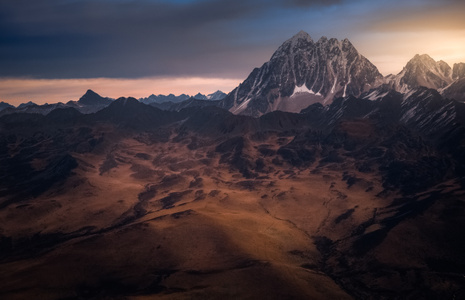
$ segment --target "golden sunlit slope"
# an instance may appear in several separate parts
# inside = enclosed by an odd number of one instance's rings
[[[313,244],[312,238],[305,229],[315,230],[327,215],[315,215],[307,220],[303,229],[269,211],[284,204],[274,202],[286,199],[282,194],[289,193],[295,197],[303,196],[308,188],[301,190],[303,182],[284,179],[289,176],[278,170],[276,176],[254,182],[244,181],[237,172],[230,173],[225,167],[218,164],[218,156],[207,157],[208,148],[191,151],[183,143],[144,144],[132,139],[125,139],[117,143],[107,155],[75,154],[81,165],[73,176],[61,188],[29,202],[25,205],[13,205],[2,211],[3,235],[14,236],[18,240],[36,235],[40,239],[56,239],[47,247],[40,249],[46,242],[37,242],[38,253],[25,253],[2,265],[2,294],[8,298],[41,297],[46,298],[111,296],[121,293],[135,299],[143,299],[153,293],[162,298],[268,298],[272,299],[295,298],[325,298],[332,294],[336,298],[351,298],[317,267],[320,255]],[[317,212],[324,208],[325,201],[315,190],[315,195],[308,194],[307,209]],[[302,210],[299,204],[289,196],[290,205],[285,211],[289,214]],[[118,165],[108,170],[101,169],[110,155]],[[327,183],[323,193],[329,195]]]
[[[111,128],[104,127],[106,139],[90,152],[72,152],[79,165],[64,183],[55,185],[41,196],[4,207],[0,212],[2,248],[0,279],[0,294],[3,299],[256,299],[342,299],[384,297],[396,289],[405,295],[423,296],[419,291],[433,282],[444,283],[428,287],[440,295],[459,292],[462,279],[452,270],[446,275],[428,265],[443,260],[460,260],[459,246],[442,248],[436,241],[460,243],[459,232],[450,230],[447,236],[439,236],[452,224],[463,224],[463,216],[449,213],[455,223],[446,222],[436,211],[444,211],[450,202],[460,210],[464,208],[463,193],[452,180],[447,186],[433,188],[420,195],[412,195],[408,206],[402,206],[408,199],[384,189],[381,176],[372,172],[361,172],[356,158],[348,156],[341,160],[345,150],[340,149],[323,159],[318,157],[302,162],[287,160],[286,154],[276,156],[282,147],[299,142],[295,136],[270,132],[259,136],[248,135],[231,139],[200,136],[168,129],[165,136],[142,134],[121,136]],[[353,140],[362,141],[371,137],[375,130],[369,122],[348,122],[340,126]],[[429,228],[435,233],[427,236],[422,231]]]

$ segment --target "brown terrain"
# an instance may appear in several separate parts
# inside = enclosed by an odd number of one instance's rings
[[[176,117],[150,129],[130,128],[137,123],[105,119],[103,112],[96,121],[76,114],[62,119],[3,121],[1,140],[2,167],[6,171],[0,193],[0,299],[408,299],[465,299],[465,241],[463,237],[465,221],[465,191],[463,181],[453,171],[456,160],[444,160],[438,149],[407,131],[380,126],[367,119],[341,120],[328,131],[318,130],[309,125],[287,124],[286,115],[273,115],[274,121],[286,129],[271,128],[266,117],[259,120],[237,116],[213,111],[208,120],[222,120],[214,126],[200,113],[200,123],[193,118]]]

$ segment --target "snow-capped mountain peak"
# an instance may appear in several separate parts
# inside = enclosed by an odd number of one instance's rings
[[[37,104],[31,101],[30,101],[26,103],[22,103],[17,107],[20,108],[24,108],[30,106],[37,106]]]
[[[210,100],[221,100],[225,98],[227,94],[226,94],[223,92],[219,90],[218,90],[215,92],[207,95],[207,99]]]
[[[309,46],[314,44],[314,42],[308,33],[303,31],[299,31],[298,33],[286,41],[276,50],[272,56],[271,60],[279,59],[280,57],[288,55],[291,53],[295,53],[300,51],[304,51],[309,48]]]
[[[322,37],[315,43],[307,33],[301,31],[286,41],[278,48],[269,61],[260,68],[254,69],[247,79],[227,96],[223,102],[223,107],[228,108],[230,112],[258,116],[273,110],[279,110],[297,112],[313,103],[318,102],[326,104],[332,102],[333,98],[349,95],[357,96],[381,84],[384,79],[375,66],[359,53],[348,39],[340,41],[334,38]]]
[[[421,54],[423,55],[416,54],[407,64],[399,74],[389,79],[392,86],[398,91],[402,93],[406,93],[410,90],[417,88],[421,86],[438,90],[446,87],[453,81],[452,76],[452,69],[446,62],[442,61],[437,62],[427,54]]]

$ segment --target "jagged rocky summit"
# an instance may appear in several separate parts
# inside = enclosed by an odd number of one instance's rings
[[[316,42],[305,32],[301,31],[290,39],[284,42],[262,67],[254,69],[247,79],[229,94],[223,101],[222,105],[233,113],[259,116],[271,111],[278,110],[297,112],[313,103],[319,102],[325,104],[331,103],[333,99],[350,95],[357,96],[383,83],[383,77],[375,66],[357,51],[348,39],[340,41],[336,39],[323,37]]]
[[[193,96],[189,96],[188,94],[182,94],[177,96],[173,94],[165,95],[159,94],[161,95],[155,95],[153,94],[148,97],[139,99],[142,103],[147,104],[160,104],[170,102],[175,104],[183,102],[188,100],[192,98],[199,100],[210,100],[212,101],[221,100],[226,97],[225,93],[219,90],[216,91],[216,92],[206,95],[199,93]]]
[[[305,32],[301,31],[282,44],[272,56],[270,60],[261,67],[253,70],[246,80],[237,87],[221,102],[221,106],[236,114],[259,116],[275,110],[298,112],[314,103],[330,104],[333,100],[341,97],[371,95],[366,99],[375,100],[391,91],[399,92],[407,98],[419,88],[424,87],[436,90],[444,97],[459,100],[465,99],[465,63],[455,64],[452,69],[445,61],[436,61],[426,54],[416,56],[409,61],[400,73],[383,77],[372,63],[358,52],[348,39],[340,41],[336,39],[323,37],[316,42]]]

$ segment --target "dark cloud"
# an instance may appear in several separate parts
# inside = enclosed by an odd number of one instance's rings
[[[18,0],[14,1],[1,1],[0,6],[0,64],[0,75],[9,76],[28,75],[42,77],[146,76],[172,71],[167,61],[178,59],[182,61],[187,56],[201,55],[205,51],[225,51],[228,47],[222,34],[216,26],[220,23],[224,24],[231,20],[237,20],[256,13],[261,5],[261,1],[204,1],[187,4],[179,4],[155,1],[74,1],[52,0],[31,1]]]
[[[0,77],[26,76],[41,78],[135,77],[152,76],[187,76],[244,77],[254,67],[267,60],[280,43],[302,29],[312,34],[331,35],[336,30],[343,31],[344,37],[349,36],[350,22],[361,24],[363,19],[368,17],[359,12],[368,3],[376,9],[377,2],[362,0],[351,1],[343,0],[252,0],[246,1],[226,0],[53,0],[0,0]],[[370,17],[371,22],[380,26],[395,26],[396,21],[388,23],[390,15],[381,12]],[[403,8],[403,1],[394,0],[394,4],[399,6],[398,12]],[[408,21],[408,16],[402,14],[402,20],[397,20],[397,24]],[[451,0],[447,3],[459,5],[459,0]],[[440,3],[435,0],[431,0],[427,3]]]
[[[175,1],[81,0],[5,0],[0,3],[0,76],[28,76],[49,78],[58,77],[134,77],[156,75],[190,75],[198,73],[211,74],[218,74],[218,67],[229,67],[231,72],[236,75],[247,65],[250,69],[250,63],[263,53],[263,46],[250,40],[249,34],[257,33],[259,26],[255,22],[266,17],[271,10],[288,9],[293,7],[332,4],[340,1],[304,0],[285,1],[281,0],[268,1],[262,0],[240,1],[226,0]],[[244,50],[246,46],[248,55],[230,55]],[[225,64],[225,60],[231,60],[230,64]],[[302,28],[295,28],[296,32]]]
[[[292,0],[290,1],[285,1],[288,5],[295,6],[304,7],[323,6],[330,6],[336,4],[340,4],[344,1],[340,0]]]

